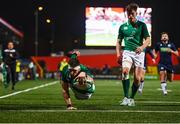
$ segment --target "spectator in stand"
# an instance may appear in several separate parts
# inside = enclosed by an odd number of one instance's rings
[[[102,74],[108,75],[109,73],[110,75],[110,69],[108,65],[109,64],[105,64],[103,68],[102,69]]]
[[[19,76],[21,71],[21,63],[18,59],[16,62],[16,82],[20,81],[19,80]]]
[[[62,75],[62,71],[65,66],[68,65],[67,59],[65,58],[63,58],[63,59],[58,66],[58,70],[60,74],[60,79]]]
[[[31,61],[29,64],[30,77],[30,79],[36,80],[34,79],[36,79],[36,75],[35,66],[33,62]]]

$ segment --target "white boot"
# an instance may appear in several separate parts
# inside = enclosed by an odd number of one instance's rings
[[[126,97],[123,97],[125,98],[121,101],[120,105],[122,106],[125,106],[129,104],[129,99]]]
[[[129,106],[135,106],[135,102],[134,99],[129,99],[128,107]]]

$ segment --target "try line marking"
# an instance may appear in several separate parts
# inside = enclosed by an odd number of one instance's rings
[[[82,113],[89,112],[93,112],[108,113],[114,113],[112,112],[119,113],[180,113],[180,111],[162,111],[164,110],[160,111],[154,111],[140,110],[4,110],[2,111],[11,112],[40,112],[38,113],[45,112],[49,113],[60,112],[76,112],[80,113],[84,112]]]
[[[53,85],[59,82],[60,81],[56,81],[52,82],[38,86],[31,88],[30,88],[23,90],[19,91],[9,94],[2,96],[0,96],[0,99],[6,98],[11,96],[15,96],[15,95],[27,92],[41,88],[46,87],[52,85]]]

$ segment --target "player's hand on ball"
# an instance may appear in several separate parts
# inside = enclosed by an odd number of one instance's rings
[[[78,109],[72,106],[69,107],[67,107],[67,110],[76,110]]]

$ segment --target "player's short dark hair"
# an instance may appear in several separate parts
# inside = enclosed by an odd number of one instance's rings
[[[80,63],[78,59],[76,58],[71,58],[68,63],[70,66],[71,67],[73,68],[80,65]]]
[[[130,3],[130,4],[126,6],[126,9],[127,13],[131,13],[133,10],[136,11],[137,11],[138,7],[139,7],[138,4],[134,3]]]
[[[168,36],[170,35],[166,32],[162,32],[161,35],[162,37],[162,35],[167,34]]]

